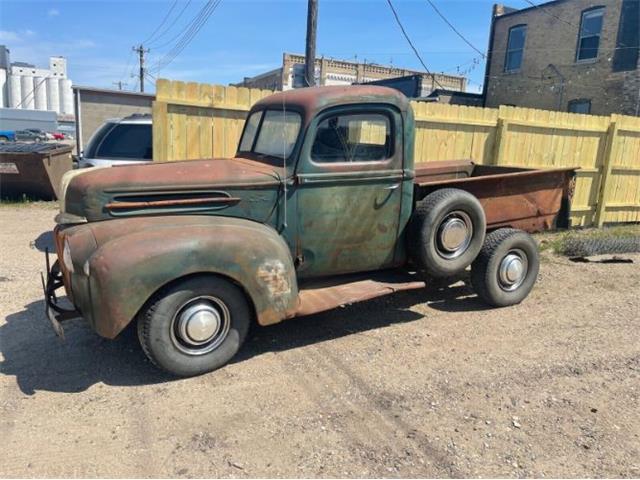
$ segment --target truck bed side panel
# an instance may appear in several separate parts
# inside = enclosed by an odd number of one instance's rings
[[[570,202],[574,187],[575,169],[534,170],[506,167],[493,167],[475,166],[473,173],[469,177],[421,182],[416,177],[416,202],[433,191],[442,188],[458,188],[469,192],[477,197],[485,210],[488,230],[509,226],[531,232],[546,230],[559,227],[565,228],[569,226]]]

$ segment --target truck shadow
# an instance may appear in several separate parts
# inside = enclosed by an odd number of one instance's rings
[[[146,358],[137,343],[135,328],[128,328],[115,340],[106,340],[97,336],[80,320],[65,322],[66,341],[61,341],[56,337],[46,320],[43,300],[26,305],[24,310],[8,315],[5,324],[0,326],[0,351],[4,357],[0,364],[0,374],[16,377],[17,386],[25,395],[33,395],[37,390],[70,393],[81,392],[98,383],[116,386],[136,386],[170,381],[176,378],[157,370]],[[268,352],[289,350],[383,327],[428,318],[410,309],[427,301],[429,308],[445,311],[465,311],[480,310],[487,308],[476,299],[466,285],[451,286],[405,292],[267,327],[255,327],[250,333],[246,343],[232,363],[241,362]]]

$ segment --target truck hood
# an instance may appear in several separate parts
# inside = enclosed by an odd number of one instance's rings
[[[88,222],[133,216],[183,214],[216,214],[246,218],[266,222],[274,209],[282,182],[281,169],[245,158],[215,159],[134,165],[92,169],[69,178],[63,202],[65,213],[86,218]]]

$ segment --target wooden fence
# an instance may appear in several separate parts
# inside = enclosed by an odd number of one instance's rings
[[[513,107],[495,109],[413,102],[416,119],[416,136],[415,157],[418,162],[452,159],[471,159],[478,163],[539,168],[573,166],[580,167],[572,207],[572,224],[581,226],[600,225],[606,222],[640,222],[640,118],[617,115],[605,116],[584,115]],[[234,156],[245,117],[252,104],[273,92],[262,90],[162,80],[157,81],[153,115],[154,160],[161,161]]]

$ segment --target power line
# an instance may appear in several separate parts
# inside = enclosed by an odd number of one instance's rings
[[[194,18],[180,39],[168,53],[158,61],[153,71],[158,72],[170,64],[189,44],[202,28],[223,0],[209,0],[196,16]]]
[[[437,7],[432,0],[426,0],[434,10],[449,27],[468,45],[475,51],[480,54],[485,59],[485,53],[477,48],[455,27]]]
[[[169,40],[163,44],[154,46],[153,43],[159,40],[168,33],[181,17],[191,3],[192,0],[188,0],[182,9],[167,28],[164,29],[154,40],[150,42],[152,47],[156,49],[160,49],[172,43],[180,34],[180,32]]]
[[[169,17],[171,13],[177,4],[178,0],[174,0],[173,4],[171,6],[160,23],[146,39],[139,43],[144,44],[145,44],[152,40],[155,35],[164,24],[165,24]]]
[[[215,9],[222,0],[209,0],[204,6],[193,18],[178,35],[180,38],[170,50],[155,64],[154,69],[157,72],[169,65],[186,47],[206,22]]]
[[[122,74],[120,76],[118,81],[120,84],[127,75],[128,71],[130,76],[131,73],[130,66],[131,66],[131,62],[133,58],[134,54],[133,50],[129,52],[129,56],[124,70]]]
[[[433,83],[437,84],[441,89],[445,89],[430,71],[421,57],[418,51],[412,42],[406,31],[403,26],[401,21],[391,1],[392,0],[386,0],[391,10],[398,25],[401,30],[404,37],[414,52],[416,56],[427,73],[431,76]]]

